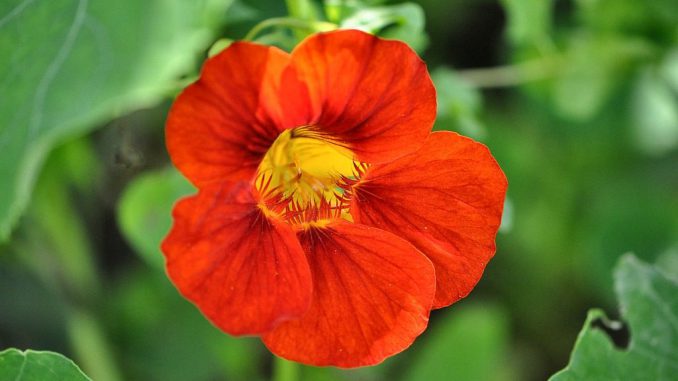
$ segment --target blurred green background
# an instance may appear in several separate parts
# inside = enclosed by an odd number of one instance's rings
[[[542,380],[564,367],[589,307],[599,306],[619,318],[612,288],[612,267],[623,253],[632,251],[643,260],[676,267],[678,251],[678,3],[674,0],[425,0],[414,2],[366,0],[338,1],[211,0],[193,1],[170,0],[4,0],[0,1],[0,223],[0,350],[8,347],[46,349],[66,354],[96,381],[135,380],[265,380],[271,376],[271,356],[256,338],[231,338],[212,327],[191,304],[180,297],[165,275],[158,245],[169,227],[171,205],[193,189],[170,165],[163,140],[163,124],[173,97],[196,76],[214,41],[240,39],[265,19],[293,16],[312,28],[324,28],[330,22],[404,40],[417,50],[427,62],[438,91],[439,115],[435,128],[457,131],[487,144],[508,176],[510,186],[496,255],[476,289],[466,300],[432,313],[430,327],[410,349],[375,367],[354,370],[302,367],[302,380]],[[256,40],[289,49],[310,30],[272,25],[257,32]]]

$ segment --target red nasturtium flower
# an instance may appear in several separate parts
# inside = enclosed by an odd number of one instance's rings
[[[232,335],[259,335],[269,350],[282,357],[309,364],[354,367],[375,364],[407,348],[426,327],[430,311],[456,302],[472,290],[493,254],[507,183],[503,173],[485,146],[452,132],[431,132],[436,112],[435,90],[424,63],[405,43],[385,40],[357,31],[344,30],[312,35],[289,54],[276,48],[240,41],[206,61],[199,80],[185,89],[175,102],[167,120],[167,146],[174,164],[199,189],[198,194],[180,201],[173,210],[174,224],[162,246],[169,276],[180,292],[220,329]]]

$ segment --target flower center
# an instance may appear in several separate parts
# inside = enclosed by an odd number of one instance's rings
[[[364,171],[367,165],[353,160],[354,155],[349,149],[339,146],[329,138],[313,130],[309,127],[305,126],[282,132],[268,150],[258,168],[256,186],[262,196],[261,208],[269,215],[282,218],[295,227],[306,228],[313,226],[323,226],[333,220],[340,218],[352,220],[349,210],[351,187]]]

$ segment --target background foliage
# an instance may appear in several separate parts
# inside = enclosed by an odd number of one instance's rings
[[[473,294],[453,307],[432,313],[431,326],[409,350],[375,367],[349,371],[303,367],[299,376],[305,380],[541,380],[565,367],[580,327],[585,323],[571,366],[557,380],[580,379],[587,360],[605,349],[614,353],[630,341],[628,356],[634,351],[635,333],[657,336],[656,325],[668,322],[669,341],[659,353],[669,368],[678,364],[675,277],[678,271],[678,4],[673,0],[425,0],[414,2],[366,0],[286,1],[272,0],[116,0],[8,0],[0,2],[0,201],[0,348],[55,350],[72,357],[93,380],[264,380],[272,374],[269,354],[255,338],[235,339],[220,333],[175,291],[164,274],[158,245],[170,225],[169,213],[174,200],[193,191],[171,166],[163,145],[163,122],[173,96],[195,75],[214,42],[213,52],[244,36],[288,49],[307,34],[340,25],[406,41],[426,59],[438,90],[439,115],[435,128],[457,131],[488,144],[510,180],[508,200],[496,255]],[[623,309],[620,315],[614,293],[612,272],[621,254],[631,251],[646,263],[658,263],[661,271],[627,258],[620,263],[616,286]],[[0,362],[26,358],[34,352],[0,352]],[[623,292],[643,285],[658,283],[658,292]],[[56,361],[72,372],[69,361],[47,353],[41,361]],[[630,330],[607,319],[628,318]]]

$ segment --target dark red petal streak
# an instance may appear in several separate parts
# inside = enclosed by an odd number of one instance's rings
[[[226,180],[231,181],[252,178],[262,157],[283,128],[280,113],[280,106],[276,94],[282,72],[289,62],[289,55],[279,49],[243,42],[236,42],[219,54],[206,61],[199,80],[185,89],[174,102],[169,114],[166,127],[166,142],[171,158],[179,170],[197,186]]]
[[[174,225],[161,247],[167,259],[167,271],[174,284],[185,297],[193,302],[213,323],[226,332],[234,335],[258,334],[271,329],[280,322],[303,314],[308,308],[311,300],[312,288],[311,276],[307,261],[295,233],[283,223],[267,219],[258,207],[250,189],[245,184],[228,187],[207,187],[197,195],[181,200],[174,209]]]
[[[429,260],[405,240],[383,230],[341,221],[321,229],[311,229],[298,235],[307,255],[313,276],[314,288],[313,300],[310,309],[301,319],[284,322],[269,333],[262,336],[264,342],[271,351],[284,358],[319,366],[330,365],[342,367],[353,367],[377,364],[389,356],[404,350],[425,329],[435,290],[434,270]]]
[[[487,148],[483,145],[451,132],[437,132],[430,135],[423,147],[419,151],[388,164],[372,166],[354,191],[351,212],[356,222],[382,228],[408,240],[428,256],[435,266],[437,287],[434,309],[449,305],[466,296],[479,280],[486,265],[495,252],[495,237],[500,224],[507,183],[506,178]]]
[[[424,62],[403,42],[381,39],[366,33],[354,30],[343,30],[314,35],[303,41],[292,53],[290,68],[284,75],[281,98],[286,110],[299,114],[299,108],[307,108],[306,123],[315,125],[317,129],[335,138],[354,152],[361,161],[373,163],[385,162],[414,151],[420,147],[432,128],[436,111],[435,91]],[[299,91],[294,79],[304,82],[308,90],[311,105]]]

